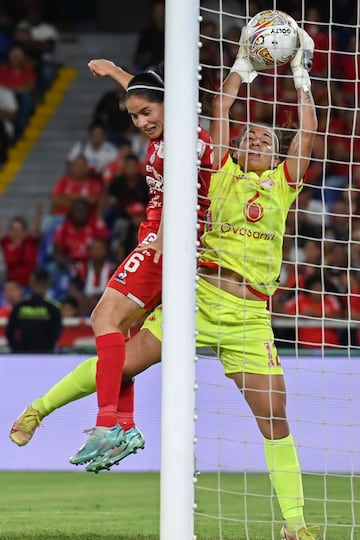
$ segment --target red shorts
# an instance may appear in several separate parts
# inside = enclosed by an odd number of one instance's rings
[[[147,311],[151,311],[161,300],[162,279],[162,257],[158,263],[154,263],[154,250],[149,250],[142,252],[132,251],[122,263],[117,268],[111,277],[107,285],[109,287],[117,290],[132,300]],[[141,225],[139,232],[139,243],[153,240],[159,227],[159,223],[150,222],[146,222]]]

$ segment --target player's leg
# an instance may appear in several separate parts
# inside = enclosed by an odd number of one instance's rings
[[[128,331],[140,308],[134,301],[128,298],[119,291],[111,287],[107,287],[92,314],[92,325],[96,340],[96,346],[98,354],[98,360],[96,378],[96,385],[98,400],[98,411],[96,425],[110,428],[116,425],[117,402],[121,383],[123,367],[125,362],[125,344]]]
[[[283,376],[248,373],[239,373],[232,376],[242,392],[253,413],[264,439],[264,447],[269,476],[276,493],[285,523],[281,533],[283,539],[292,540],[315,539],[318,528],[306,528],[304,514],[304,499],[301,470],[294,441],[289,429],[286,413],[286,391]]]
[[[92,323],[95,336],[98,356],[96,375],[96,387],[98,406],[98,410],[95,427],[87,431],[88,439],[74,455],[70,457],[70,462],[76,465],[86,463],[109,450],[122,444],[126,441],[125,433],[122,427],[117,421],[117,409],[123,369],[125,361],[125,347],[127,333],[138,312],[140,317],[141,310],[137,304],[117,290],[108,286],[103,294],[92,315]]]
[[[153,308],[159,300],[161,292],[161,265],[154,262],[153,254],[149,251],[144,253],[132,252],[118,268],[111,278],[105,291],[92,314],[92,325],[95,336],[98,358],[96,378],[96,388],[98,400],[98,412],[95,427],[90,430],[88,440],[69,461],[74,464],[85,463],[102,455],[108,450],[121,445],[126,439],[125,432],[117,422],[117,408],[123,369],[125,361],[125,341],[130,327],[145,311]]]
[[[310,529],[306,529],[303,512],[304,502],[301,472],[293,438],[289,430],[286,414],[286,392],[283,375],[283,371],[275,345],[270,317],[265,301],[251,301],[229,296],[222,291],[221,303],[226,309],[220,313],[220,326],[224,328],[221,344],[221,358],[227,375],[232,378],[243,393],[255,417],[264,439],[264,449],[271,482],[273,484],[286,525],[284,532],[290,540],[305,538],[309,540],[316,538]]]
[[[95,392],[96,386],[95,380],[96,372],[97,357],[95,356],[84,361],[47,391],[44,395],[36,399],[23,412],[15,421],[12,426],[10,432],[10,437],[13,442],[20,446],[24,446],[30,441],[36,430],[41,424],[41,420],[50,414],[55,410],[62,407],[71,402],[82,398]]]
[[[94,393],[96,389],[96,375],[97,355],[81,363],[52,387],[43,395],[32,402],[14,422],[10,431],[10,439],[19,446],[25,446],[32,438],[36,430],[41,424],[41,420],[56,410],[71,402]],[[130,350],[129,358],[124,367],[124,376],[129,379],[125,383],[119,398],[118,409],[125,411],[118,416],[118,421],[127,432],[134,425],[133,418],[133,384],[131,379],[135,374],[139,373],[160,360],[160,354],[159,339],[154,340],[148,331],[141,331],[141,339],[134,340],[136,336],[126,343],[126,351]],[[143,357],[143,351],[150,352]]]
[[[126,457],[132,453],[136,453],[138,449],[143,449],[145,445],[144,437],[135,424],[133,414],[134,406],[133,382],[132,378],[156,363],[160,362],[161,352],[161,341],[147,329],[143,329],[127,342],[126,347],[126,358],[118,407],[118,422],[125,428],[125,441],[119,446],[108,450],[105,454],[94,459],[87,465],[86,470],[89,472],[98,472],[103,469],[109,469],[112,465],[117,464]]]

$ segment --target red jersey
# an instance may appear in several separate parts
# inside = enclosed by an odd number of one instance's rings
[[[55,185],[51,193],[52,196],[69,195],[76,197],[76,196],[85,198],[89,197],[100,197],[102,190],[100,183],[97,179],[92,178],[88,178],[81,181],[76,181],[72,176],[66,175],[58,180]],[[66,214],[68,211],[68,207],[56,209],[56,214]]]
[[[0,67],[0,82],[5,86],[12,89],[16,92],[21,91],[25,87],[30,86],[34,84],[36,79],[36,75],[34,70],[31,66],[23,67],[20,71],[16,71],[6,64]]]
[[[149,190],[149,202],[147,208],[147,220],[160,222],[163,204],[164,164],[164,142],[162,138],[157,140],[151,140],[148,145],[145,170],[146,180]],[[197,145],[197,150],[198,158],[201,163],[198,174],[199,187],[198,192],[198,199],[200,207],[199,214],[199,222],[203,224],[208,203],[208,193],[210,181],[211,171],[213,167],[214,156],[210,136],[203,128],[200,128]]]
[[[162,268],[161,261],[155,263],[152,251],[150,250],[141,253],[132,251],[116,270],[109,281],[108,286],[117,290],[135,302],[141,307],[148,311],[154,308],[156,304],[160,302],[162,285]],[[147,207],[147,221],[142,222],[139,228],[138,237],[139,243],[154,240],[158,231],[161,218],[163,203],[163,171],[164,143],[161,139],[149,142],[147,151],[146,166],[145,170],[150,200]],[[198,200],[199,204],[198,219],[200,225],[199,234],[201,235],[206,213],[209,203],[208,194],[214,157],[210,136],[205,130],[201,128],[199,134],[197,149],[200,165],[198,173]]]
[[[101,174],[101,178],[104,186],[109,186],[114,179],[122,173],[122,168],[117,160],[116,160],[105,166]]]
[[[108,238],[109,233],[105,223],[100,219],[91,218],[84,227],[76,227],[71,220],[66,220],[56,229],[54,237],[54,245],[62,248],[65,257],[75,262],[78,261],[87,261],[89,257],[91,243],[94,238]]]
[[[95,270],[93,261],[88,261],[87,263],[81,262],[76,265],[73,270],[73,277],[76,281],[86,296],[98,295],[102,294],[114,270],[114,264],[110,261],[106,260],[99,271]]]
[[[340,337],[336,328],[328,327],[322,327],[322,320],[324,316],[329,318],[338,316],[341,308],[340,302],[335,296],[328,294],[324,294],[321,302],[314,302],[309,294],[299,293],[298,296],[293,298],[286,303],[285,308],[286,313],[302,316],[310,313],[314,318],[314,326],[300,326],[298,330],[299,341],[302,347],[315,348],[323,346],[327,347],[340,344]],[[319,318],[318,322],[315,317]]]
[[[16,281],[22,285],[29,285],[30,276],[37,265],[39,239],[29,234],[23,240],[20,244],[15,242],[7,235],[2,238],[0,242],[2,247],[4,259],[7,267],[7,278]]]

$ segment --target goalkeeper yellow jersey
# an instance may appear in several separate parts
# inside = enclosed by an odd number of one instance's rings
[[[200,265],[219,266],[237,273],[254,292],[264,297],[271,296],[276,290],[281,269],[283,241],[288,211],[302,188],[302,179],[295,185],[288,177],[285,161],[281,163],[274,169],[265,171],[259,176],[254,172],[244,172],[228,154],[220,170],[212,174],[209,193],[210,202],[199,260]]]

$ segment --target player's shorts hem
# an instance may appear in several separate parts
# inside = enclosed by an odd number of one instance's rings
[[[107,287],[111,288],[115,290],[124,296],[128,298],[137,304],[140,308],[144,308],[145,307],[145,303],[137,297],[131,293],[127,293],[120,290],[120,289],[116,282],[114,283],[110,281],[107,286]]]
[[[264,369],[249,369],[246,367],[243,369],[239,369],[234,368],[234,370],[225,370],[224,368],[224,373],[227,377],[232,378],[232,376],[237,374],[238,373],[242,373],[246,374],[246,373],[254,375],[284,375],[283,367],[279,366],[274,366],[266,370]],[[223,359],[220,359],[222,363],[223,363]]]
[[[131,293],[127,293],[126,296],[131,300],[135,302],[140,308],[144,308],[145,307],[145,303]]]

